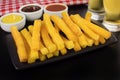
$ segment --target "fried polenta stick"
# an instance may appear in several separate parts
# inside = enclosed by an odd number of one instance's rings
[[[41,32],[41,36],[44,44],[48,50],[48,54],[46,55],[48,59],[49,58],[50,58],[54,56],[54,52],[57,50],[57,46],[53,43],[51,38],[50,37],[46,28],[44,24],[44,22],[42,22]]]
[[[94,42],[94,40],[90,38],[90,37],[85,34],[83,35],[85,36],[88,43],[88,46],[92,46]]]
[[[30,47],[28,43],[25,38],[24,38],[22,34],[21,35],[24,42],[27,54],[27,57],[30,53]],[[28,58],[29,58],[29,57],[28,56]]]
[[[100,36],[99,42],[102,44],[103,44],[107,41],[103,38],[105,37]]]
[[[78,39],[79,43],[82,48],[86,48],[88,45],[87,39],[86,38],[83,32],[81,35],[81,36],[78,37]]]
[[[65,46],[68,50],[69,48],[69,50],[74,48],[74,44],[73,41],[69,40],[63,36],[61,35],[62,38],[65,44]]]
[[[99,40],[94,40],[94,45],[97,45],[95,46],[99,45]]]
[[[55,56],[59,56],[59,50],[57,50],[52,54]]]
[[[27,54],[28,60],[25,62],[28,62],[30,53],[31,51],[30,47],[28,43],[25,38],[24,38],[22,34],[21,34],[24,42]]]
[[[29,56],[28,63],[32,63],[36,61],[39,57],[38,51],[40,47],[40,30],[41,24],[41,20],[35,20],[34,23],[32,32],[31,45],[31,51]]]
[[[64,42],[66,48],[70,50],[70,49],[74,48],[74,44],[73,41],[68,39],[64,36],[59,33],[60,29],[56,26],[58,25],[55,25],[55,28],[58,34],[60,35]],[[65,51],[64,50],[64,52],[65,52]]]
[[[70,41],[63,37],[59,32],[60,30],[57,26],[56,24],[55,27],[55,28],[60,37],[62,38],[64,42],[66,48],[67,46],[70,50],[72,46],[71,47],[71,42],[73,43],[73,42],[74,41]],[[67,54],[67,50],[68,49],[64,48],[60,50],[61,54],[63,55]],[[74,48],[74,43],[73,45]],[[63,39],[63,38],[64,38],[65,39]]]
[[[31,63],[35,62],[38,58],[38,53],[36,51],[32,51],[32,53],[29,45],[28,45],[26,40],[24,39],[25,46],[27,51],[28,58],[27,62],[30,63]],[[23,36],[23,38],[24,38],[24,37]]]
[[[72,40],[67,39],[66,37],[59,33],[60,29],[56,26],[58,25],[55,25],[55,28],[58,34],[60,35],[64,42],[66,48],[70,50],[70,49],[74,48],[74,44]]]
[[[91,21],[88,21],[83,18],[79,16],[79,20],[80,22],[85,24],[87,26],[93,31],[106,39],[110,38],[111,36],[111,32],[110,32],[99,26],[90,22]],[[76,16],[78,16],[77,14]]]
[[[68,39],[73,41],[77,41],[77,37],[75,35],[66,24],[61,18],[56,15],[52,15],[51,18],[51,19],[57,26],[57,28],[58,26],[60,30],[66,35]]]
[[[29,59],[28,57],[28,63],[34,63],[38,58],[39,60],[39,54],[37,50],[35,50],[31,49],[29,56],[28,54]]]
[[[53,53],[50,53],[46,54],[46,55],[48,59],[53,57],[55,55]]]
[[[46,56],[39,52],[39,57],[40,61],[45,61],[46,60]]]
[[[109,39],[111,36],[111,32],[108,31],[104,29],[99,26],[89,22],[90,23],[86,23],[86,25],[90,25],[88,27],[90,28],[95,32],[106,39]]]
[[[29,32],[28,32],[26,28],[24,28],[24,29],[20,31],[23,37],[23,38],[27,52],[28,56],[28,61],[27,61],[28,63],[30,59],[29,58],[31,50],[31,36]]]
[[[63,49],[65,47],[64,42],[60,36],[59,36],[54,27],[50,19],[50,15],[45,13],[43,16],[43,21],[44,19],[45,26],[53,41],[56,45],[58,49],[59,50]]]
[[[32,37],[26,28],[24,28],[24,29],[20,31],[23,36],[27,42],[27,43],[31,50],[31,39]]]
[[[74,44],[74,51],[80,51],[81,49],[81,47],[77,41],[73,42]]]
[[[67,50],[68,49],[64,48],[60,50],[61,54],[63,55],[67,54]]]
[[[23,37],[25,45],[27,52],[28,58],[27,62],[29,63],[33,63],[34,62],[38,59],[38,55],[37,51],[31,51],[30,47],[27,42],[25,38]]]
[[[32,36],[33,25],[29,25],[28,28],[29,31]]]
[[[71,32],[72,30],[74,34],[78,36],[80,36],[82,33],[78,25],[77,25],[72,21],[67,12],[62,12],[63,19],[68,26],[71,30]]]
[[[21,35],[16,26],[12,26],[11,29],[12,36],[15,42],[17,49],[17,51],[20,62],[26,62],[27,60],[27,53],[24,42]]]
[[[74,15],[72,15],[70,16],[73,21],[81,28],[84,32],[85,33],[90,37],[95,40],[99,40],[99,35],[94,32],[82,22],[81,21],[80,15],[78,14]]]
[[[31,41],[32,49],[35,50],[39,50],[40,46],[40,34],[41,24],[41,20],[36,20],[35,19],[33,28],[32,33],[32,37]]]
[[[58,25],[54,24],[55,29],[59,35],[60,29],[56,26]]]
[[[43,43],[40,39],[40,51],[42,55],[47,55],[49,51],[48,50],[43,44]]]
[[[48,53],[48,49],[44,46],[40,38],[40,52],[44,55],[46,55]],[[30,26],[28,26],[29,31],[32,33],[33,27],[31,24]],[[28,40],[29,40],[29,39],[28,38]]]
[[[53,53],[49,53],[46,55],[48,59],[53,57],[54,56]]]
[[[38,51],[36,50],[32,50],[31,41],[32,37],[29,32],[25,27],[22,31],[21,29],[21,33],[26,41],[28,45],[27,47],[30,47],[28,57],[28,63],[32,63],[36,61],[38,58]]]
[[[45,26],[42,26],[41,29],[41,37],[43,41],[44,45],[45,45],[49,52],[50,53],[52,53],[56,51],[57,49],[56,45],[52,42],[52,40],[49,35]]]
[[[87,11],[85,15],[85,19],[88,21],[91,21],[91,16],[92,16],[91,12]]]

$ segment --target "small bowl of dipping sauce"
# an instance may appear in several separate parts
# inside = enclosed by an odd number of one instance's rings
[[[25,15],[24,15],[20,13],[8,13],[10,14],[3,15],[0,19],[0,24],[2,29],[7,32],[11,32],[11,28],[10,30],[11,26],[15,26],[19,29],[18,30],[22,29],[25,25],[26,21],[26,19]]]
[[[38,19],[42,16],[43,12],[43,8],[42,5],[36,4],[27,4],[25,5],[24,5],[19,8],[19,12],[25,15],[27,20],[30,21],[35,21],[33,20]]]
[[[62,3],[50,3],[52,4],[45,5],[44,8],[44,13],[48,13],[50,15],[55,15],[53,14],[60,16],[58,17],[62,17],[62,14],[61,13],[65,11],[68,12],[68,6],[66,4]]]

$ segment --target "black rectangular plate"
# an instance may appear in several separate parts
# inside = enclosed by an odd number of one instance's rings
[[[16,47],[13,39],[11,34],[8,34],[8,36],[7,34],[5,38],[9,53],[10,57],[15,68],[15,69],[19,70],[23,69],[30,68],[37,66],[40,66],[45,64],[54,62],[65,59],[75,56],[85,53],[91,51],[104,47],[114,43],[117,42],[117,38],[112,34],[111,38],[107,40],[105,44],[101,44],[97,46],[88,47],[84,49],[83,49],[80,51],[76,52],[73,50],[68,51],[68,53],[66,55],[62,56],[54,57],[46,60],[42,62],[40,61],[36,61],[36,62],[31,64],[25,63],[20,63],[17,53]],[[102,26],[103,28],[103,25],[101,23],[97,22],[95,22],[96,24]]]

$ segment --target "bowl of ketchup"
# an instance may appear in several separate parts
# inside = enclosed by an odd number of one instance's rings
[[[68,12],[68,6],[66,4],[62,3],[50,3],[52,4],[45,5],[44,8],[44,13],[48,13],[50,15],[55,15],[53,14],[60,16],[58,17],[62,17],[61,13],[65,11]]]
[[[30,21],[34,21],[36,19],[42,18],[41,17],[43,13],[43,6],[39,4],[26,4],[28,5],[24,5],[19,8],[19,12],[25,15],[27,20]]]

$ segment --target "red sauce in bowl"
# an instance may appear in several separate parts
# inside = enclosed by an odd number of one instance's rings
[[[67,8],[63,5],[56,4],[54,5],[50,5],[46,7],[46,10],[51,11],[60,11],[65,9]]]
[[[29,5],[31,6],[27,6],[23,8],[22,9],[23,12],[33,12],[37,11],[41,9],[41,7],[34,5]]]

